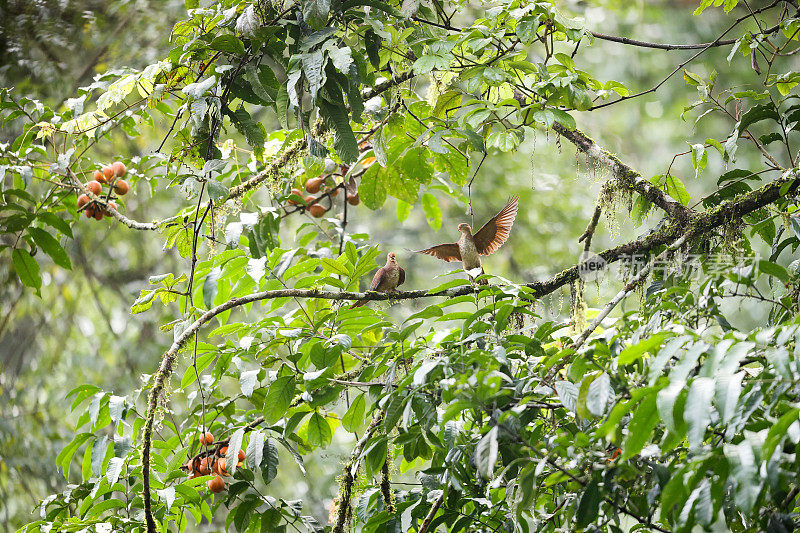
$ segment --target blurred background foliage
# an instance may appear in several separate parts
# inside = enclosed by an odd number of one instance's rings
[[[74,267],[70,272],[54,266],[44,271],[41,298],[20,287],[4,253],[0,269],[0,522],[5,532],[14,530],[29,520],[31,510],[42,497],[61,490],[65,483],[53,459],[74,433],[65,393],[81,382],[124,394],[141,386],[141,375],[152,372],[173,335],[157,327],[173,319],[167,307],[153,306],[148,313],[129,315],[128,309],[153,272],[183,272],[186,262],[173,250],[164,251],[154,235],[103,222],[76,225],[68,251]],[[79,87],[91,83],[93,77],[111,67],[142,67],[162,57],[169,48],[170,29],[185,13],[184,1],[0,0],[0,85],[57,107]],[[582,248],[577,241],[593,211],[600,184],[608,175],[551,134],[540,133],[517,152],[490,156],[477,174],[472,191],[478,225],[514,195],[520,195],[522,206],[509,245],[485,261],[487,271],[524,283],[554,273],[575,262]],[[616,106],[582,114],[577,125],[612,152],[623,153],[626,162],[646,175],[663,174],[675,154],[708,137],[725,138],[731,125],[712,116],[704,123],[702,137],[686,137],[694,117],[678,118],[697,93],[677,75],[653,94]],[[585,17],[589,28],[602,32],[665,42],[703,42],[715,39],[726,22],[715,12],[692,18],[692,2],[654,1],[570,1],[561,6],[567,14]],[[422,244],[455,240],[457,222],[468,220],[465,204],[440,194],[444,224],[435,233],[418,206],[401,224],[394,215],[394,199],[377,214],[362,206],[350,210],[350,230],[368,232],[384,251],[396,250],[408,276],[405,288],[426,288],[440,283],[430,277],[449,271],[452,265],[404,252]],[[634,93],[652,86],[692,52],[640,50],[598,41],[583,57],[597,78],[624,81]],[[301,498],[322,523],[336,489],[334,480],[349,448],[335,441],[333,446],[306,459],[307,476],[291,468],[281,468],[274,490]],[[176,189],[139,187],[126,203],[126,214],[137,220],[156,219],[172,213],[186,201]],[[147,132],[132,138],[118,133],[100,147],[108,161],[121,153],[146,153],[157,148],[170,124],[156,124]],[[598,250],[633,236],[629,207],[622,198],[611,215],[604,215],[593,247]],[[700,190],[713,190],[723,163],[711,156],[707,171],[696,179],[688,154],[676,159],[672,172],[681,177],[694,198]],[[697,74],[708,76],[702,65],[713,65],[726,85],[735,85],[743,70],[740,57],[729,66],[726,47],[709,50]],[[568,295],[563,291],[544,300],[543,311],[564,319],[568,314]],[[764,319],[736,303],[729,319],[747,328]],[[613,282],[588,287],[589,301],[618,291]],[[18,134],[13,122],[0,129],[0,142],[9,142]],[[390,314],[411,314],[420,303],[391,307]],[[277,125],[274,115],[256,116],[269,132]],[[289,240],[294,235],[291,221],[284,233]],[[235,131],[221,136],[236,138]]]

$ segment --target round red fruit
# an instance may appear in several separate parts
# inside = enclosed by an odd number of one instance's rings
[[[123,177],[126,173],[126,169],[125,165],[121,162],[120,161],[116,161],[111,165],[113,172],[116,177]]]
[[[225,488],[225,483],[223,479],[218,474],[216,477],[206,483],[208,487],[211,492],[216,493],[222,492]]]
[[[321,218],[328,211],[325,207],[319,204],[314,204],[308,208],[309,213],[316,218]]]
[[[129,186],[127,182],[123,180],[117,180],[114,184],[114,190],[118,195],[122,196],[126,194],[129,190]]]
[[[200,438],[200,443],[202,444],[209,445],[213,443],[214,442],[214,438],[213,434],[209,432],[204,432],[206,433],[201,433]]]

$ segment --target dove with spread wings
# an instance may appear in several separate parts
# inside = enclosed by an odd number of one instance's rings
[[[471,280],[484,273],[480,256],[494,253],[505,243],[509,236],[519,207],[518,198],[513,197],[504,208],[488,221],[474,234],[468,224],[462,223],[457,227],[462,236],[457,242],[442,244],[421,250],[415,250],[414,253],[420,253],[430,255],[447,262],[460,261]],[[482,280],[481,284],[487,284],[486,280]]]

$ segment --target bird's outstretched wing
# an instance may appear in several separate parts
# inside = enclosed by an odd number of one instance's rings
[[[488,255],[494,252],[502,246],[507,240],[514,222],[518,209],[518,198],[514,197],[508,202],[506,206],[491,219],[485,223],[478,232],[473,235],[474,242],[477,250],[480,255]]]
[[[422,250],[412,251],[415,253],[420,253],[430,255],[447,262],[458,261],[462,260],[458,245],[457,243],[445,243]]]

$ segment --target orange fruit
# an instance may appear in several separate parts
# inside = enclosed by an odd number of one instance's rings
[[[114,184],[114,190],[117,194],[121,196],[126,194],[129,190],[129,186],[127,182],[123,180],[117,180]]]
[[[81,194],[77,199],[77,206],[80,208],[89,203],[90,199],[87,194]]]
[[[91,180],[86,186],[87,189],[91,192],[96,195],[100,194],[102,190],[102,186],[101,183],[95,180]]]
[[[238,452],[238,461],[242,461],[245,459],[246,455],[244,451],[240,449]]]
[[[94,204],[92,203],[93,204],[89,204],[83,212],[86,217],[89,218],[93,218],[94,216]]]
[[[223,479],[218,474],[216,477],[208,481],[207,485],[210,491],[214,493],[219,493],[225,489],[225,483]]]
[[[209,432],[205,432],[203,435],[201,432],[200,439],[200,443],[203,444],[209,445],[213,443],[214,442],[214,438],[213,434]]]
[[[332,188],[326,188],[326,193],[328,193],[331,198],[338,196],[339,192],[339,187],[336,187]]]
[[[118,209],[116,203],[112,201],[111,201],[109,202],[108,203],[108,207],[112,208],[115,210],[117,210]],[[107,209],[106,208],[105,215],[110,217],[111,215],[110,211]]]
[[[360,203],[360,199],[358,193],[354,193],[356,194],[348,194],[347,197],[347,202],[351,205],[355,206],[359,204]]]
[[[223,457],[226,456],[228,450],[228,446],[224,446],[220,449],[219,454],[219,455]]]
[[[290,193],[290,194],[300,196],[302,199],[303,193],[299,189],[293,188]],[[298,201],[290,199],[289,201],[288,199],[288,203],[292,205],[298,205]]]
[[[328,211],[325,207],[319,204],[314,204],[308,208],[309,213],[316,218],[321,218]]]
[[[95,170],[93,174],[93,176],[94,180],[99,182],[100,183],[106,183],[106,179],[103,173],[99,170]]]
[[[306,181],[305,186],[306,191],[313,194],[319,192],[325,178],[319,177],[315,177],[317,178],[312,178]]]
[[[226,460],[224,457],[217,459],[213,466],[213,471],[218,474],[224,476],[229,476],[228,472],[226,469]]]
[[[113,179],[114,175],[114,171],[112,167],[110,166],[105,166],[102,168],[102,172],[104,176],[106,181],[110,181]]]
[[[209,458],[205,457],[199,461],[199,465],[197,471],[202,475],[206,475],[211,473],[212,469],[209,462]]]
[[[94,213],[94,218],[99,221],[103,219],[104,215],[104,210],[99,206],[95,206]]]
[[[121,162],[119,161],[115,161],[111,166],[113,172],[116,177],[121,177],[125,175],[126,173],[126,169],[125,165]]]

